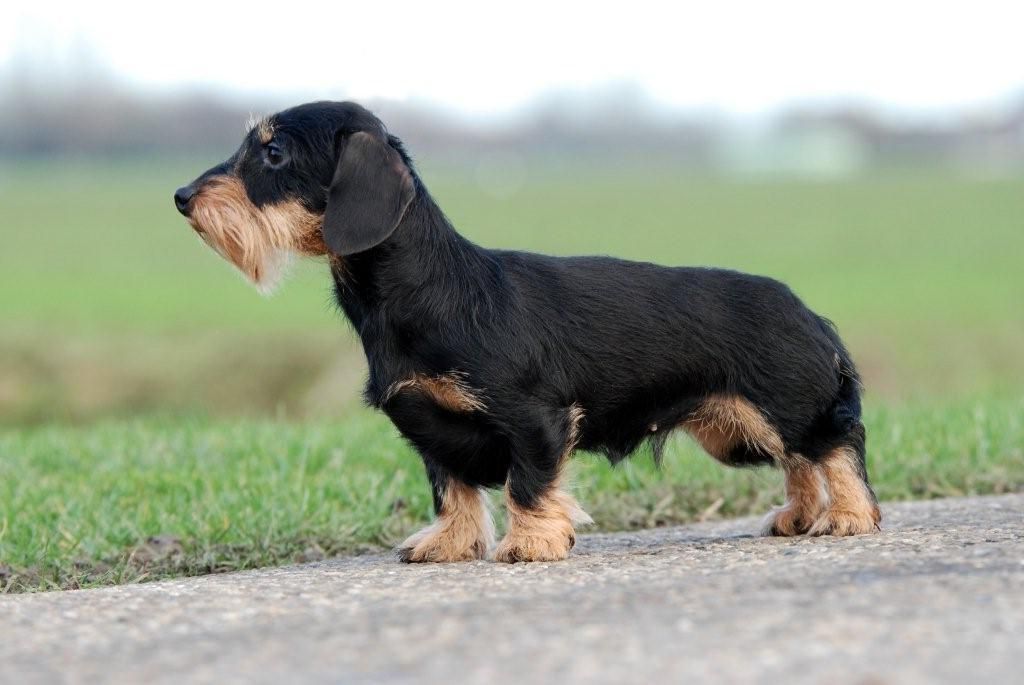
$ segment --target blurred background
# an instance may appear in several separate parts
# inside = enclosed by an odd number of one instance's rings
[[[304,262],[276,296],[265,300],[197,239],[171,204],[173,190],[234,152],[249,116],[316,99],[356,99],[374,110],[410,148],[423,178],[459,230],[480,244],[565,254],[599,253],[676,265],[715,265],[765,274],[787,281],[812,307],[836,321],[864,372],[870,403],[887,404],[1020,392],[1024,375],[1024,53],[1019,34],[1024,11],[1003,3],[715,3],[693,8],[641,1],[602,15],[585,3],[522,2],[485,10],[475,3],[412,3],[221,7],[187,0],[161,10],[158,18],[122,4],[47,2],[8,8],[0,32],[0,423],[21,425],[153,414],[303,418],[342,416],[355,407],[365,368],[354,334],[331,305],[326,265]]]

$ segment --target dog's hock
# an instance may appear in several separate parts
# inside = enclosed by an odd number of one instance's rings
[[[828,504],[829,498],[825,480],[820,467],[796,455],[792,455],[784,462],[786,503],[770,512],[764,523],[763,530],[764,534],[778,536],[793,536],[807,533]]]
[[[855,450],[847,445],[834,450],[825,457],[818,466],[824,479],[829,494],[829,505],[807,532],[811,535],[827,535],[843,536],[873,533],[880,528],[881,514],[874,495],[865,478],[863,465]]]

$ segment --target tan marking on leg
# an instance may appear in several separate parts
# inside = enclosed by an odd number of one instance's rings
[[[523,507],[514,501],[506,487],[506,498],[508,531],[496,550],[495,560],[507,563],[537,561],[556,561],[565,559],[575,543],[575,533],[574,524],[584,525],[593,522],[572,496],[555,485],[540,497],[532,508]]]
[[[789,455],[784,466],[785,476],[786,504],[771,511],[764,522],[764,535],[789,536],[800,535],[807,532],[825,509],[828,503],[828,496],[822,472],[817,466],[798,455]]]
[[[397,550],[400,559],[405,562],[451,562],[484,559],[494,540],[493,522],[483,491],[459,481],[450,481],[443,494],[441,510],[435,522],[406,539]]]
[[[417,374],[410,378],[392,384],[385,393],[383,401],[387,402],[401,391],[411,389],[421,392],[443,407],[454,412],[466,413],[485,410],[486,406],[477,393],[466,384],[462,375],[457,373],[450,373],[434,376]]]
[[[583,408],[578,403],[573,403],[569,408],[568,412],[569,428],[569,434],[565,449],[562,456],[562,463],[565,464],[575,450],[581,437],[580,427],[585,415]]]
[[[701,405],[682,425],[704,448],[713,457],[727,463],[730,452],[742,442],[750,449],[768,455],[780,463],[785,462],[786,456],[781,437],[768,423],[760,410],[747,400],[738,396],[712,396],[705,400]]]
[[[834,450],[822,461],[817,465],[824,477],[830,500],[829,506],[817,519],[808,532],[812,535],[827,535],[844,536],[871,533],[878,529],[881,519],[881,514],[874,497],[861,475],[858,455],[851,447],[841,447]]]
[[[223,257],[234,265],[263,292],[269,292],[280,281],[290,255],[296,253],[312,256],[327,254],[321,235],[322,217],[306,209],[297,201],[292,200],[256,207],[249,199],[241,180],[231,174],[213,177],[202,186],[194,199],[189,221],[202,239]]]
[[[508,529],[495,554],[495,560],[508,563],[535,561],[555,561],[565,559],[575,543],[575,526],[588,524],[593,522],[571,494],[560,488],[565,467],[580,438],[580,425],[584,416],[583,409],[574,403],[569,409],[568,418],[570,423],[568,436],[561,460],[562,471],[548,489],[539,496],[533,507],[524,507],[513,500],[507,483],[505,490]]]

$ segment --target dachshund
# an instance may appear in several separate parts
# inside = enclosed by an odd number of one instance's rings
[[[291,108],[255,122],[232,157],[174,193],[175,204],[201,238],[262,290],[273,289],[291,255],[322,256],[330,264],[336,302],[359,336],[368,364],[366,403],[384,412],[422,457],[433,494],[435,521],[400,544],[398,557],[405,562],[448,562],[492,557],[503,562],[564,560],[575,543],[575,526],[590,520],[562,482],[568,460],[576,450],[598,451],[617,464],[647,442],[659,459],[668,435],[681,428],[717,460],[729,466],[773,465],[784,470],[786,503],[769,514],[763,532],[773,535],[851,535],[875,532],[882,518],[865,467],[865,431],[861,419],[861,384],[854,363],[832,324],[808,309],[788,287],[776,280],[718,268],[662,266],[601,256],[557,257],[477,246],[458,233],[429,194],[404,147],[370,111],[352,102],[316,102]],[[508,531],[496,547],[485,489],[504,487]]]

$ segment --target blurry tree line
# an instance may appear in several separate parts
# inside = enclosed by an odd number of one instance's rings
[[[966,169],[997,173],[1024,172],[1024,91],[1014,102],[995,110],[947,113],[940,119],[902,116],[853,105],[792,107],[752,124],[711,112],[671,111],[654,103],[637,87],[621,84],[586,92],[559,92],[546,95],[517,113],[493,120],[471,120],[433,107],[392,102],[366,102],[419,157],[442,163],[474,162],[480,155],[510,154],[529,159],[638,162],[702,169],[839,173],[886,166]],[[220,157],[238,144],[248,116],[274,111],[295,102],[260,96],[242,104],[242,96],[202,91],[147,95],[100,74],[55,86],[8,71],[0,75],[0,157],[9,159],[66,156],[120,157],[154,155]]]

